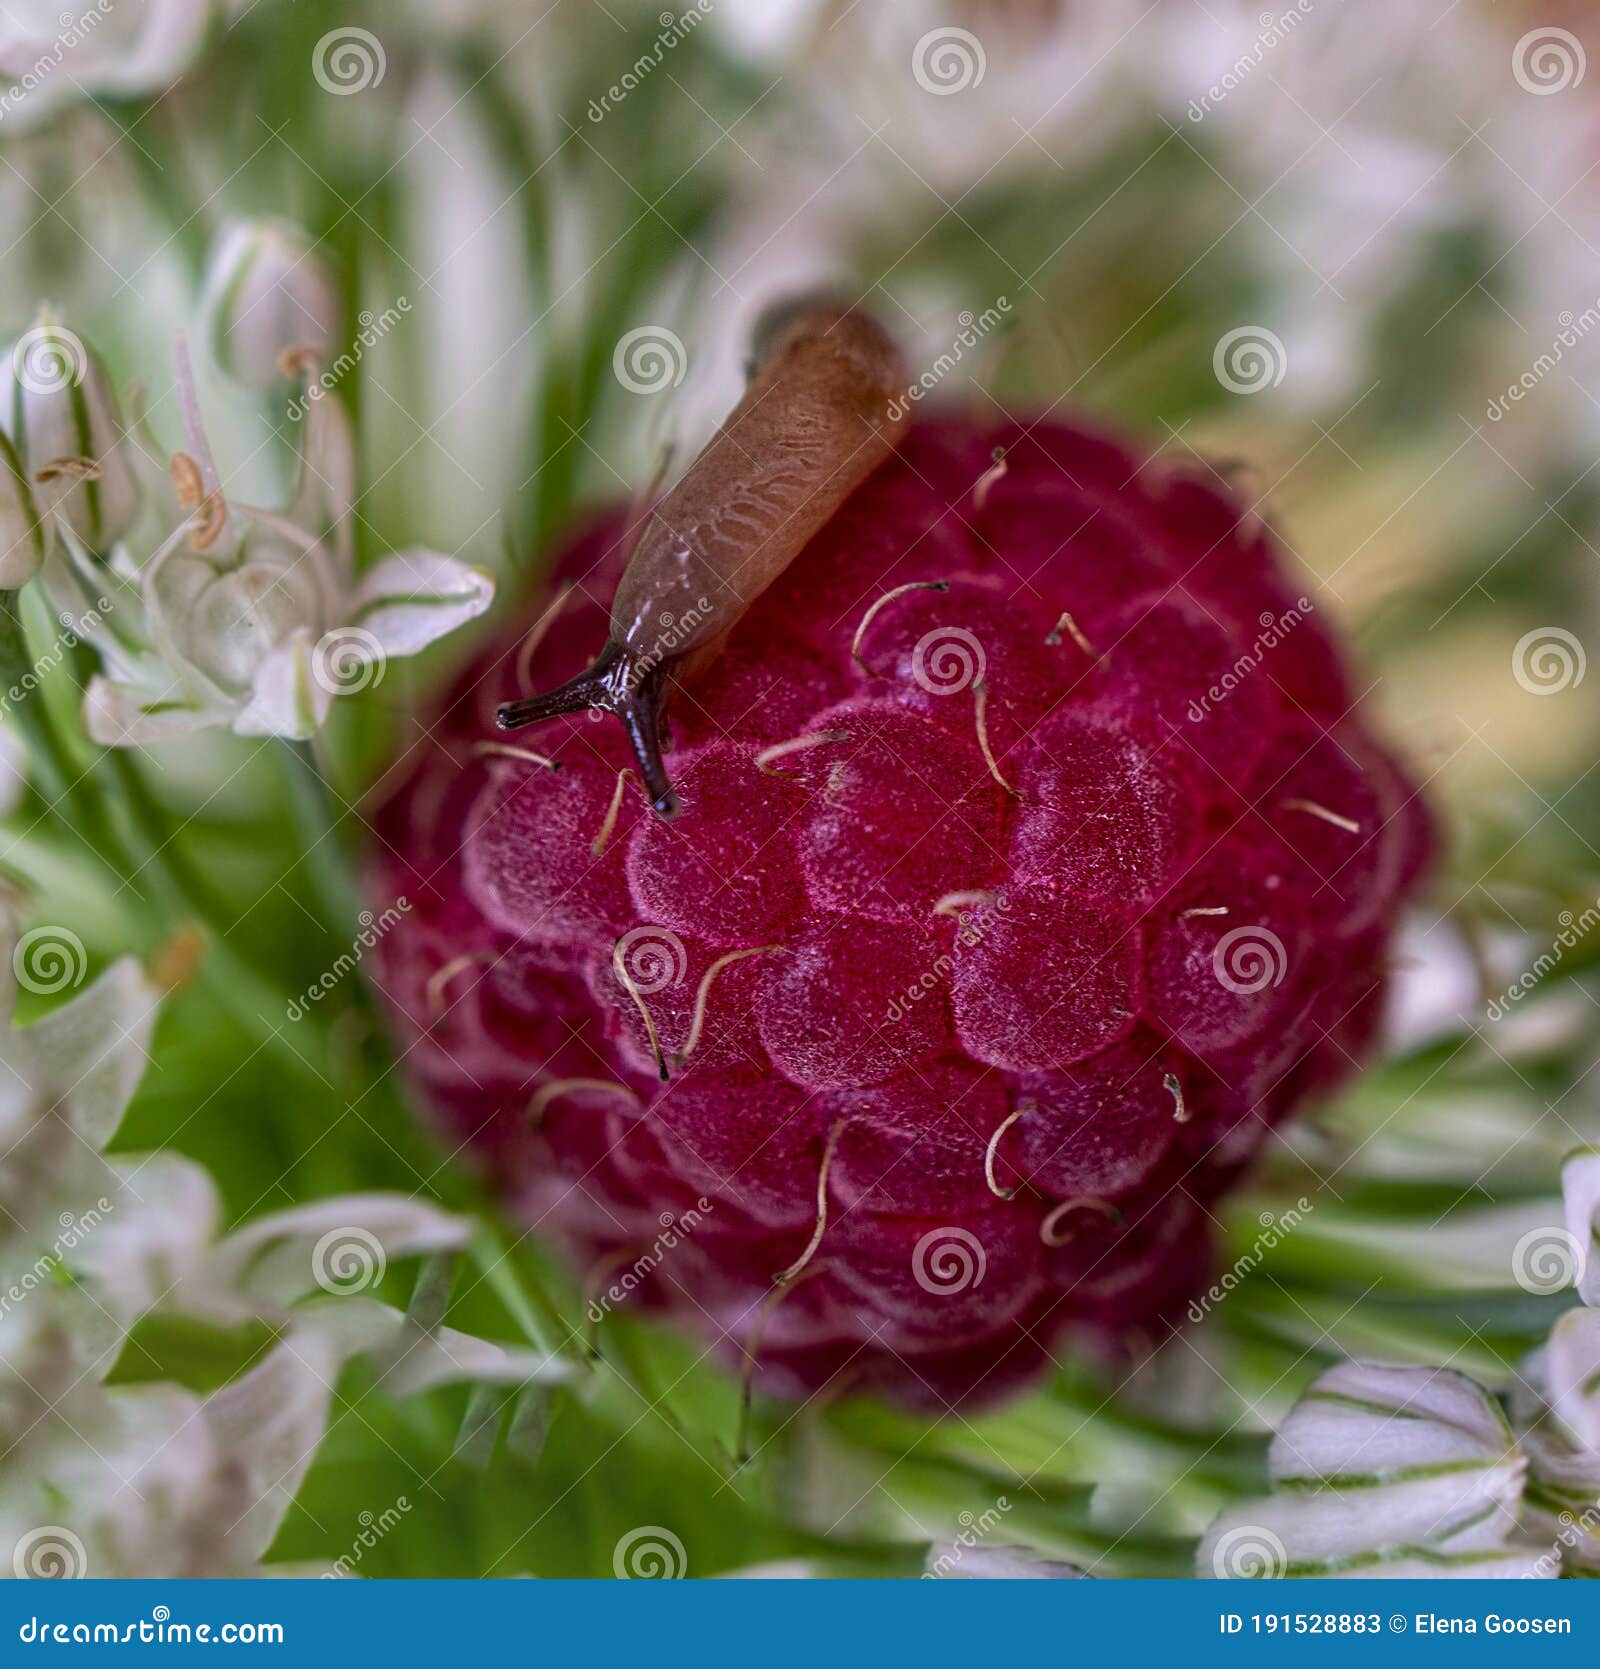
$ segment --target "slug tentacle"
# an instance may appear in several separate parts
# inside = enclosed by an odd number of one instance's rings
[[[504,704],[496,712],[496,726],[503,731],[594,708],[611,713],[621,721],[628,736],[651,808],[662,820],[671,820],[679,811],[679,801],[668,780],[660,743],[660,712],[666,677],[665,662],[638,656],[616,641],[609,640],[589,669],[550,692]]]

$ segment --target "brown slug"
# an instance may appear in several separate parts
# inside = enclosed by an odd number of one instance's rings
[[[887,332],[867,314],[837,302],[808,299],[770,312],[755,333],[755,371],[740,402],[684,475],[651,511],[614,594],[608,640],[589,669],[552,692],[502,705],[495,716],[501,731],[593,707],[616,715],[627,732],[652,810],[666,820],[679,810],[660,752],[660,719],[670,686],[708,665],[732,627],[860,484],[890,456],[909,422],[895,402],[907,379],[901,358]]]

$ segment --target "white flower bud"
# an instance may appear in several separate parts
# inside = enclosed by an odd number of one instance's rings
[[[331,276],[303,231],[285,220],[259,219],[232,222],[223,228],[211,258],[202,306],[206,333],[217,364],[248,387],[269,388],[285,378],[285,357],[307,352],[324,361],[330,356],[338,327],[339,299]]]
[[[132,469],[120,411],[110,382],[98,359],[74,332],[43,318],[13,344],[9,358],[12,381],[11,432],[41,515],[63,519],[92,551],[103,553],[129,529],[139,507],[139,488]]]
[[[33,578],[42,563],[46,548],[43,524],[22,463],[9,439],[0,433],[0,590],[16,590]]]

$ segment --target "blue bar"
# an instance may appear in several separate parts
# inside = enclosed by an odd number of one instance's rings
[[[1600,1582],[1408,1581],[1185,1582],[787,1581],[582,1582],[86,1581],[0,1584],[0,1663],[158,1653],[169,1659],[226,1646],[236,1654],[315,1665],[406,1663],[465,1669],[492,1662],[581,1664],[736,1659],[764,1669],[820,1669],[866,1661],[907,1669],[958,1662],[978,1669],[1011,1658],[1070,1669],[1085,1662],[1111,1669],[1144,1662],[1158,1649],[1179,1651],[1184,1665],[1284,1665],[1286,1645],[1296,1658],[1389,1663],[1496,1661],[1592,1662],[1600,1630]],[[248,1644],[222,1637],[228,1628],[255,1636]]]

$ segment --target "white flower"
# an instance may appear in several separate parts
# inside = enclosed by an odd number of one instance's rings
[[[130,529],[139,508],[140,496],[121,413],[110,381],[97,356],[78,335],[42,312],[37,323],[10,346],[4,370],[10,381],[7,424],[38,512],[44,516],[46,541],[51,523],[66,526],[93,551],[103,551]]]
[[[381,680],[388,658],[409,656],[488,609],[495,585],[487,572],[419,547],[389,554],[360,577],[354,571],[350,518],[354,497],[353,439],[342,406],[326,394],[304,400],[301,482],[294,502],[283,512],[242,505],[226,497],[212,462],[181,338],[177,358],[188,449],[172,461],[181,517],[172,533],[142,565],[122,550],[104,567],[70,536],[46,570],[55,602],[78,617],[105,664],[86,694],[85,723],[91,738],[105,746],[135,745],[222,723],[241,735],[310,736],[323,725],[335,695],[357,691]],[[89,607],[96,590],[122,593],[108,617]]]
[[[1196,1556],[1201,1577],[1462,1577],[1555,1576],[1549,1540],[1531,1541],[1518,1525],[1527,1463],[1500,1406],[1489,1393],[1452,1370],[1346,1362],[1324,1373],[1298,1401],[1272,1442],[1268,1461],[1274,1494],[1229,1507],[1209,1526]]]
[[[219,366],[239,381],[256,388],[270,388],[289,376],[291,363],[308,355],[324,362],[331,354],[339,319],[339,300],[331,277],[305,234],[291,222],[275,219],[232,220],[223,227],[209,263],[202,308],[208,342]]]
[[[63,105],[105,96],[126,98],[159,91],[175,82],[196,57],[216,9],[211,0],[73,0],[64,7],[59,0],[10,0],[0,21],[0,130],[23,130],[38,125]]]
[[[1575,1280],[1581,1299],[1586,1305],[1600,1306],[1600,1150],[1582,1150],[1569,1156],[1564,1163],[1562,1173],[1566,1233],[1570,1234],[1575,1263]]]

